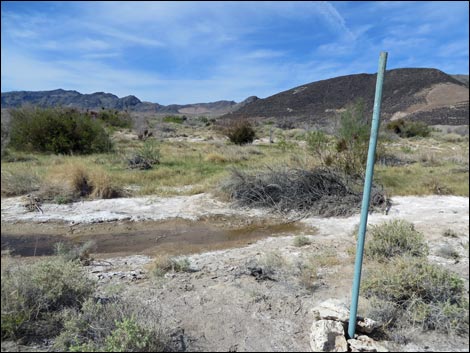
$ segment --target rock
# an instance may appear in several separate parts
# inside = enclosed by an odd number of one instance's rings
[[[357,322],[356,323],[356,330],[358,333],[362,333],[369,334],[371,333],[380,326],[379,323],[369,318],[361,319],[363,318],[358,318]]]
[[[312,310],[313,316],[314,314],[315,319],[331,320],[340,321],[346,324],[349,320],[349,316],[350,314],[349,309],[344,303],[339,300],[335,299],[328,299],[313,309]]]
[[[318,320],[313,323],[311,330],[310,339],[310,343],[311,349],[315,352],[319,351],[328,352],[348,352],[347,343],[345,337],[345,333],[343,323],[331,320]]]
[[[344,335],[340,336],[336,336],[335,341],[335,349],[332,351],[337,352],[348,352],[348,346],[347,341]]]
[[[370,337],[364,335],[360,335],[362,336],[359,336],[355,339],[351,339],[347,340],[348,343],[352,352],[388,352],[388,350],[384,347],[380,345]]]

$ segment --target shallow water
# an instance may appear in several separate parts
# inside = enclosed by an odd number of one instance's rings
[[[92,250],[93,254],[127,255],[132,254],[143,254],[152,256],[158,254],[165,253],[173,255],[178,255],[196,253],[245,246],[259,240],[267,237],[297,235],[305,228],[301,223],[274,224],[276,225],[254,224],[229,228],[220,225],[213,225],[207,222],[175,219],[148,225],[143,229],[128,229],[122,228],[102,229],[98,226],[75,236],[54,234],[36,234],[32,232],[22,235],[20,230],[17,234],[1,233],[1,250],[9,249],[13,255],[30,256],[45,256],[54,254],[54,245],[60,242],[79,245],[92,240],[95,244]]]

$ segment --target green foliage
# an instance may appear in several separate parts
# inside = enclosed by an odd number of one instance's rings
[[[143,144],[129,160],[128,158],[128,164],[130,168],[135,169],[143,169],[141,170],[151,169],[155,165],[160,164],[160,149],[159,144],[156,140],[152,139],[147,139]]]
[[[129,113],[109,110],[102,110],[97,114],[97,118],[102,121],[109,126],[123,128],[132,128],[132,119]]]
[[[326,166],[330,166],[333,162],[333,158],[330,150],[329,143],[329,139],[325,133],[319,130],[314,130],[316,131],[311,131],[307,133],[306,138],[307,147],[310,152],[318,157],[321,163]]]
[[[341,114],[340,121],[340,125],[337,132],[337,136],[338,140],[336,144],[336,148],[337,154],[335,159],[335,163],[338,168],[347,174],[354,175],[362,175],[365,170],[368,152],[368,147],[370,135],[370,123],[365,114],[363,101],[359,101],[354,105]]]
[[[59,154],[79,153],[86,154],[98,152],[106,152],[111,150],[112,146],[110,138],[99,121],[93,119],[85,114],[73,109],[47,109],[33,108],[31,109],[24,108],[11,111],[12,118],[11,125],[11,136],[10,145],[16,149],[21,150],[43,152],[51,152]]]
[[[91,296],[94,291],[94,284],[83,271],[80,265],[75,262],[70,262],[59,258],[45,260],[29,265],[23,265],[19,267],[2,267],[1,282],[1,314],[2,338],[11,338],[15,339],[25,336],[38,336],[37,330],[41,327],[36,323],[51,320],[51,314],[66,308],[79,308],[85,300]]]
[[[312,244],[308,237],[301,235],[299,235],[294,238],[294,243],[293,241],[294,246],[299,247],[301,247]]]
[[[426,123],[418,121],[406,121],[402,119],[391,121],[387,124],[387,129],[394,132],[398,135],[403,138],[416,137],[414,136],[426,137],[430,135],[431,129]]]
[[[419,325],[426,330],[437,330],[449,333],[467,334],[469,325],[468,301],[465,297],[465,289],[463,280],[453,273],[437,265],[428,263],[425,258],[398,257],[383,265],[377,266],[366,276],[363,286],[364,295],[368,298],[372,298],[387,303],[386,307],[395,307],[394,313],[389,321],[397,322],[401,320],[407,320],[409,324]]]
[[[163,118],[163,122],[169,123],[182,124],[186,119],[186,117],[184,116],[166,116]]]
[[[105,351],[110,352],[153,352],[154,345],[153,342],[152,332],[138,325],[134,319],[125,318],[122,322],[117,322],[115,330],[106,338],[105,345]]]
[[[413,224],[403,220],[392,220],[392,221],[371,227],[369,232],[370,238],[367,243],[365,252],[366,256],[379,261],[387,261],[395,256],[408,255],[406,256],[425,257],[428,253],[428,248],[424,241],[423,235],[415,230]]]
[[[243,119],[244,120],[240,120],[232,121],[229,125],[225,130],[225,135],[229,138],[231,142],[238,145],[242,145],[252,143],[254,140],[256,135],[251,123],[247,120]]]
[[[160,316],[151,308],[141,308],[129,302],[117,298],[103,303],[91,299],[86,301],[80,310],[74,309],[65,310],[62,314],[62,319],[64,323],[62,332],[54,341],[54,350],[58,351],[81,352],[91,352],[95,351],[108,352],[156,352],[168,350],[169,346],[163,335],[160,325]]]
[[[293,150],[296,146],[296,144],[292,143],[287,140],[285,135],[284,133],[280,133],[278,138],[279,140],[277,146],[284,152],[291,150]]]

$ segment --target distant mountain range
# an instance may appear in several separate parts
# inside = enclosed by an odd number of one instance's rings
[[[232,119],[242,117],[260,119],[287,119],[296,124],[310,123],[327,124],[332,118],[346,109],[348,105],[360,99],[364,101],[367,113],[372,112],[376,78],[376,74],[355,74],[328,79],[307,84],[262,99],[252,96],[239,103],[224,100],[210,103],[202,103],[182,105],[161,105],[157,103],[143,102],[133,95],[121,98],[109,93],[99,92],[91,94],[82,94],[76,91],[59,89],[51,91],[20,91],[1,93],[1,108],[16,108],[26,104],[43,107],[60,106],[94,110],[103,108],[160,114],[184,114],[189,116],[206,115]],[[403,68],[386,71],[382,102],[382,115],[384,119],[402,118],[425,121],[430,124],[438,124],[461,125],[469,123],[469,98],[468,75],[449,75],[436,69]]]
[[[180,105],[175,104],[166,106],[157,103],[143,102],[136,97],[132,95],[121,98],[109,93],[99,92],[88,94],[82,94],[77,91],[59,89],[50,91],[18,91],[1,93],[1,108],[16,108],[26,105],[30,105],[42,107],[52,107],[56,106],[71,107],[82,109],[98,110],[102,108],[108,109],[125,110],[139,112],[149,112],[166,114],[213,115],[222,115],[235,109],[241,105],[233,101],[226,101],[224,100],[211,103],[203,103]]]

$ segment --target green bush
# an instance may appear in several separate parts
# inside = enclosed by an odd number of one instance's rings
[[[187,118],[184,116],[166,116],[163,118],[163,122],[167,123],[171,123],[182,124]]]
[[[17,150],[21,150],[43,152],[51,152],[59,154],[79,153],[86,154],[104,152],[110,151],[112,147],[111,141],[108,135],[99,121],[93,119],[86,114],[73,109],[60,109],[22,108],[11,111],[12,120],[11,122],[10,145]]]
[[[252,143],[254,140],[256,135],[251,123],[247,120],[244,119],[240,120],[232,121],[229,126],[225,128],[225,135],[229,138],[231,142],[238,145],[242,145]]]
[[[366,248],[365,252],[366,256],[379,261],[386,261],[396,256],[406,255],[410,256],[421,257],[428,255],[428,248],[424,241],[423,235],[415,230],[413,224],[403,220],[392,220],[392,221],[371,227],[368,233],[370,237],[366,243]]]
[[[366,297],[389,303],[387,306],[393,307],[395,317],[390,318],[391,321],[407,320],[409,324],[419,325],[425,330],[438,330],[449,333],[468,334],[469,322],[468,301],[465,297],[465,290],[464,281],[455,274],[437,265],[428,263],[424,258],[398,257],[385,264],[377,266],[366,275],[363,285],[363,292]]]
[[[132,128],[132,119],[129,113],[109,110],[102,110],[97,114],[97,118],[102,121],[109,126],[123,128]]]
[[[94,282],[89,279],[78,263],[59,258],[45,260],[29,265],[24,265],[20,267],[2,266],[1,281],[1,326],[2,338],[38,337],[43,338],[42,327],[50,321],[54,321],[54,314],[65,308],[79,308],[85,300],[89,298],[94,292]]]
[[[135,320],[126,318],[121,321],[116,323],[116,327],[106,339],[105,344],[105,351],[110,352],[149,352],[162,351],[164,347],[153,333],[153,332],[138,325]]]

